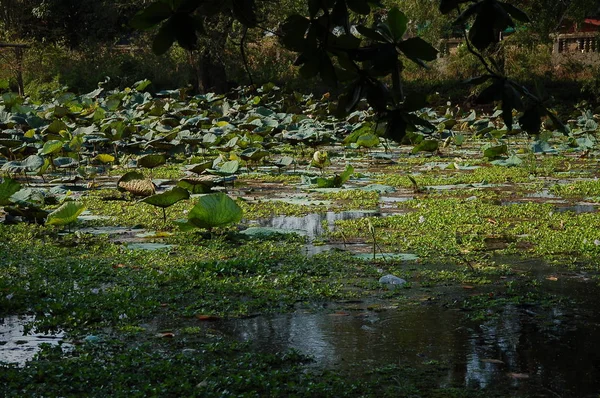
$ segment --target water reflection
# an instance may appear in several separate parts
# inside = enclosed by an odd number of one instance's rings
[[[410,308],[379,313],[369,311],[346,314],[295,314],[239,320],[224,320],[219,327],[224,333],[240,340],[251,342],[256,348],[274,352],[295,349],[314,358],[317,366],[321,366],[357,372],[364,368],[393,364],[419,367],[432,360],[448,364],[447,373],[435,381],[439,386],[464,386],[474,388],[491,388],[519,396],[529,394],[578,397],[595,396],[600,390],[600,324],[597,318],[581,320],[566,316],[559,308],[552,308],[541,314],[521,306],[509,304],[488,320],[479,324],[465,320],[463,312],[446,309],[436,305],[421,305]]]
[[[344,220],[355,219],[372,216],[377,216],[381,214],[376,211],[346,211],[337,213],[336,212],[314,213],[301,217],[285,216],[278,216],[271,218],[257,221],[261,227],[267,227],[288,230],[296,230],[304,232],[309,239],[311,240],[323,234],[328,230],[332,230],[336,220]]]
[[[34,321],[34,317],[30,316],[9,316],[0,319],[0,362],[15,363],[23,367],[27,361],[31,360],[40,349],[41,344],[50,344],[55,345],[60,343],[63,336],[62,332],[55,334],[39,334],[39,333],[24,335],[24,326]]]

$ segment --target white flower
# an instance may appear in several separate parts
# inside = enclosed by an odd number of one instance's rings
[[[423,224],[426,220],[424,216],[420,216],[418,222],[422,224],[422,222]]]

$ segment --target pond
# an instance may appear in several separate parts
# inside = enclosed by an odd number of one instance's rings
[[[391,364],[425,369],[432,364],[443,364],[444,372],[432,376],[431,384],[439,388],[464,387],[479,389],[490,388],[493,392],[505,391],[507,395],[558,396],[586,397],[596,395],[600,389],[600,315],[594,309],[593,302],[588,301],[588,305],[568,312],[559,305],[546,308],[533,308],[526,305],[508,304],[489,312],[489,318],[478,322],[467,319],[463,311],[425,302],[421,304],[374,312],[367,303],[358,304],[354,310],[329,313],[296,313],[277,316],[224,320],[213,326],[229,336],[250,343],[254,348],[271,352],[282,352],[293,349],[314,358],[314,366],[346,371],[353,377],[360,377],[364,370]],[[599,289],[595,284],[571,278],[560,278],[547,281],[544,286],[552,293],[570,295],[575,291],[579,299],[598,297]]]

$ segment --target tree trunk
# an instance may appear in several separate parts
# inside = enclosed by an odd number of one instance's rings
[[[224,59],[227,40],[232,27],[233,17],[221,15],[205,19],[206,37],[201,41],[202,48],[199,59],[199,70],[200,74],[199,89],[202,92],[211,92],[224,93],[228,90],[227,76]]]

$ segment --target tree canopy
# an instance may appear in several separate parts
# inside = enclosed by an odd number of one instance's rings
[[[409,17],[396,6],[386,10],[378,1],[357,0],[306,0],[306,14],[293,13],[281,25],[279,34],[282,45],[298,54],[295,62],[302,76],[308,78],[318,76],[331,87],[343,86],[344,90],[338,101],[338,115],[344,115],[354,110],[363,97],[386,125],[386,137],[400,142],[408,131],[420,130],[426,133],[434,127],[413,112],[425,106],[425,96],[420,94],[404,95],[402,72],[407,61],[426,67],[426,63],[437,58],[438,50],[421,37],[408,35]],[[502,32],[519,24],[529,23],[530,19],[524,11],[511,3],[495,0],[440,0],[438,10],[443,15],[454,15],[453,26],[464,32],[465,41],[469,49],[480,61],[487,71],[469,83],[486,85],[476,100],[481,103],[500,102],[504,120],[509,130],[513,125],[513,109],[520,112],[519,121],[523,129],[531,133],[538,133],[542,117],[547,116],[560,125],[555,115],[546,109],[542,101],[523,86],[505,76],[502,65],[493,53]],[[132,26],[141,29],[159,28],[153,40],[153,50],[157,53],[164,53],[176,42],[185,49],[194,49],[199,36],[206,35],[207,19],[216,15],[231,17],[246,28],[261,28],[256,0],[235,0],[218,2],[195,0],[157,0],[133,17]]]

